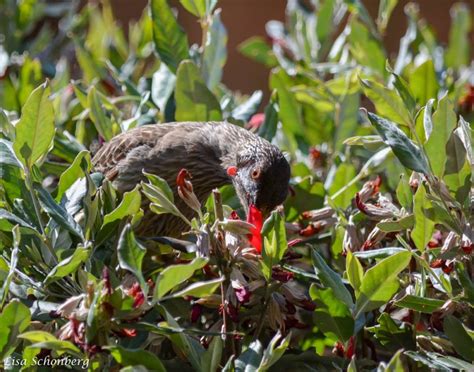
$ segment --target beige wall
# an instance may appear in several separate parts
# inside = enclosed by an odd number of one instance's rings
[[[265,36],[265,23],[269,20],[274,19],[283,20],[286,0],[220,0],[218,6],[222,8],[222,19],[229,33],[228,58],[224,73],[224,81],[230,88],[247,93],[257,89],[267,90],[268,78],[268,70],[244,57],[237,52],[236,47],[241,42],[254,35],[260,35]],[[433,26],[442,42],[447,42],[450,23],[449,8],[457,1],[449,0],[418,0],[422,16]],[[406,20],[402,9],[409,0],[400,0],[392,16],[384,43],[392,54],[397,51],[400,37],[404,34],[406,27]],[[139,17],[147,1],[143,0],[111,0],[117,16],[126,25],[129,19]],[[200,28],[195,18],[180,7],[178,0],[172,0],[173,4],[179,8],[179,21],[189,34],[191,42],[198,42],[200,38]],[[379,0],[362,0],[372,15],[376,17]],[[474,0],[463,1],[469,5],[474,16]],[[472,45],[474,45],[474,36],[471,32]]]

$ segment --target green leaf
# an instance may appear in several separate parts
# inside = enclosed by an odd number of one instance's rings
[[[385,117],[398,124],[410,127],[413,119],[402,98],[397,94],[395,90],[391,90],[376,81],[360,79],[365,95],[374,103],[378,115]]]
[[[347,277],[350,283],[354,289],[356,293],[358,292],[361,284],[364,273],[362,266],[357,257],[353,255],[348,249],[346,259],[346,267]]]
[[[12,354],[19,342],[18,336],[29,327],[31,320],[30,310],[23,304],[17,300],[13,300],[3,308],[3,310],[0,316],[0,360],[3,360]]]
[[[317,36],[320,43],[322,46],[328,39],[328,38],[334,30],[334,13],[336,10],[334,6],[335,4],[335,0],[325,0],[320,6],[318,10],[317,16],[316,31]]]
[[[79,178],[84,176],[84,172],[90,172],[91,168],[91,160],[89,151],[83,149],[76,157],[73,162],[61,175],[58,184],[58,189],[55,200],[59,202],[64,194]]]
[[[408,229],[412,229],[413,226],[415,222],[415,217],[411,214],[403,217],[398,220],[394,221],[384,221],[377,223],[377,227],[381,230],[388,233],[391,232],[396,232],[403,231]]]
[[[250,343],[248,347],[235,361],[235,372],[257,372],[260,364],[262,360],[263,347],[260,341],[257,340]]]
[[[179,25],[169,5],[167,0],[151,0],[150,4],[151,16],[153,23],[153,38],[155,49],[163,62],[167,64],[170,70],[175,73],[181,61],[189,58],[189,46],[186,34]]]
[[[291,332],[288,333],[286,337],[282,338],[282,334],[279,330],[273,337],[270,341],[267,347],[264,352],[259,368],[259,370],[264,371],[268,370],[274,364],[282,357],[289,345],[291,337]],[[279,345],[277,343],[280,341]]]
[[[333,199],[334,204],[338,207],[345,209],[351,204],[351,202],[355,195],[359,190],[356,183],[350,183],[356,177],[357,173],[356,169],[352,164],[346,163],[340,164],[335,173],[331,184],[328,190],[328,193],[331,197],[337,193],[339,195]],[[343,188],[344,192],[338,192]]]
[[[187,296],[191,296],[199,298],[208,296],[214,293],[223,281],[223,278],[218,278],[213,280],[197,282],[190,285],[182,290],[178,291],[167,297],[168,298],[174,298]]]
[[[246,40],[238,46],[238,49],[241,54],[270,68],[276,67],[278,65],[278,61],[273,53],[272,49],[262,37],[258,36],[254,36]]]
[[[217,371],[219,367],[221,361],[223,348],[223,339],[219,336],[214,336],[208,348],[204,354],[202,358],[202,371],[206,371],[213,372]]]
[[[157,277],[154,295],[154,300],[159,300],[167,293],[172,289],[192,277],[195,271],[202,268],[207,264],[208,260],[204,258],[198,257],[188,264],[181,264],[169,266],[164,269]]]
[[[43,208],[56,223],[74,235],[82,239],[84,238],[82,230],[80,225],[75,221],[73,217],[63,206],[56,203],[51,194],[39,185],[35,184],[34,187],[38,195],[40,203]]]
[[[393,84],[411,116],[412,118],[416,109],[416,102],[413,93],[405,80],[400,76],[394,72],[392,70],[389,66],[387,61],[387,70],[392,73],[393,79]]]
[[[435,223],[430,219],[426,215],[426,211],[432,207],[432,204],[426,195],[426,191],[424,185],[419,185],[416,193],[414,199],[414,206],[415,226],[411,233],[411,237],[416,246],[419,250],[423,252],[425,250],[426,246],[431,239],[434,231],[434,227]]]
[[[124,194],[123,198],[118,207],[111,212],[104,216],[103,224],[104,226],[112,222],[123,219],[124,217],[131,216],[133,217],[140,210],[141,202],[140,186],[138,184],[134,189]]]
[[[471,165],[467,157],[467,153],[462,140],[458,135],[459,131],[455,131],[451,136],[446,146],[447,158],[444,179],[449,191],[462,206],[468,198],[471,188]]]
[[[186,10],[195,16],[201,18],[205,17],[207,15],[211,14],[213,10],[217,3],[217,0],[180,0],[180,2]]]
[[[174,90],[176,81],[176,77],[170,70],[165,63],[161,63],[159,69],[154,73],[152,78],[151,95],[153,102],[157,105],[161,112],[165,112],[166,105]]]
[[[416,296],[414,295],[406,295],[394,304],[399,307],[406,308],[424,313],[428,313],[430,314],[442,307],[445,301],[439,300],[433,298]]]
[[[226,46],[228,38],[227,31],[222,22],[220,16],[220,10],[217,10],[212,17],[212,23],[209,30],[207,43],[204,50],[202,58],[203,58],[203,62],[202,69],[204,81],[207,83],[207,87],[212,91],[214,90],[221,80],[223,72],[223,68],[227,59],[227,51]]]
[[[400,350],[396,352],[394,356],[391,359],[388,364],[381,369],[380,367],[376,370],[379,372],[404,372],[406,371],[406,367],[405,367],[403,362],[402,361],[403,350],[401,348]]]
[[[387,349],[397,350],[401,348],[408,349],[415,349],[415,343],[412,334],[412,330],[408,324],[404,323],[399,324],[399,322],[392,319],[388,313],[382,313],[377,320],[377,325],[366,328],[368,332],[374,333],[375,338]]]
[[[114,135],[113,130],[113,125],[111,120],[105,113],[102,100],[97,92],[95,86],[92,86],[88,92],[87,101],[89,109],[89,114],[91,119],[94,124],[97,131],[104,139],[106,141],[111,140]]]
[[[140,365],[145,367],[151,371],[161,372],[161,371],[165,372],[166,370],[160,359],[153,353],[146,350],[140,349],[127,349],[119,345],[113,346],[105,346],[105,349],[109,350],[114,360],[122,366],[138,366]]]
[[[309,204],[313,208],[321,208],[323,207],[325,192],[323,184],[321,182],[317,182],[310,176],[306,176],[298,183],[291,185],[294,189],[295,193],[289,195],[285,202],[285,218],[288,223],[297,219],[298,219],[302,212],[306,210]],[[295,167],[291,170],[295,173]]]
[[[396,193],[397,199],[400,205],[407,210],[411,210],[413,197],[412,192],[407,177],[404,173],[402,174],[401,174],[399,183],[396,189]]]
[[[393,10],[396,6],[398,2],[398,0],[381,0],[379,5],[378,14],[376,21],[377,26],[380,33],[384,34],[388,24],[391,15]]]
[[[29,341],[33,343],[44,342],[52,341],[56,341],[57,339],[54,335],[48,332],[39,330],[34,330],[36,331],[28,331],[18,335],[18,338],[24,339]]]
[[[421,352],[410,351],[406,351],[404,354],[410,357],[410,358],[427,366],[431,369],[437,371],[441,371],[452,372],[453,370],[468,371],[472,369],[472,363],[467,363],[461,359],[432,352],[425,353]]]
[[[372,249],[374,250],[353,252],[353,255],[361,259],[368,259],[383,258],[391,256],[397,253],[406,251],[406,249],[405,248],[395,247],[387,247],[389,248]]]
[[[313,249],[312,252],[312,260],[315,271],[318,277],[322,284],[332,289],[336,298],[347,305],[348,308],[352,308],[354,305],[353,300],[351,295],[343,283],[341,277],[334,271],[330,268],[322,257]]]
[[[454,128],[456,127],[456,116],[453,105],[446,94],[438,103],[438,107],[433,117],[433,130],[424,146],[426,152],[430,160],[430,164],[434,174],[440,178],[444,175],[445,165],[447,157],[446,152],[446,146]]]
[[[175,96],[176,104],[176,112],[175,116],[177,121],[218,121],[222,119],[221,111],[219,103],[214,95],[210,92],[202,78],[196,65],[191,60],[187,60],[180,63],[177,72],[177,76]]]
[[[22,110],[22,114],[20,120],[15,128],[16,135],[13,148],[18,158],[27,168],[31,168],[39,159],[47,153],[51,146],[55,134],[53,104],[49,99],[50,91],[49,84],[45,83],[35,89],[28,98]]]
[[[474,341],[472,337],[468,333],[460,320],[451,315],[447,315],[444,319],[444,330],[449,339],[452,343],[457,353],[467,360],[472,362],[474,359]]]
[[[374,125],[386,144],[389,145],[396,156],[404,166],[412,170],[425,174],[429,173],[427,164],[424,156],[420,149],[392,122],[382,118],[372,113],[368,113],[368,117],[371,123]]]
[[[336,298],[334,291],[330,288],[318,289],[316,285],[312,285],[309,292],[312,300],[315,302],[316,306],[313,319],[315,324],[321,332],[322,332],[328,337],[339,339],[345,342],[354,334],[354,320],[349,309],[345,303]]]
[[[439,86],[435,70],[433,61],[429,59],[423,63],[411,72],[409,76],[409,85],[412,92],[414,96],[419,104],[423,105],[431,99],[436,99],[438,94]]]
[[[380,42],[357,17],[352,17],[352,21],[350,23],[350,32],[348,36],[350,51],[356,61],[361,65],[372,70],[375,73],[382,77],[386,75],[385,62],[387,58]]]
[[[276,89],[278,97],[279,111],[279,117],[282,123],[283,128],[282,129],[290,144],[290,148],[294,150],[297,148],[295,136],[296,137],[304,136],[304,133],[302,124],[303,122],[301,108],[295,97],[289,89],[287,80],[287,76],[284,70],[276,70],[271,73],[270,80],[270,86],[272,89]]]
[[[45,285],[58,280],[75,272],[81,264],[83,264],[88,258],[90,254],[90,250],[84,247],[78,247],[71,256],[65,259],[60,262],[49,272],[44,281]]]
[[[471,20],[470,11],[471,11],[467,5],[462,3],[455,3],[451,10],[451,27],[449,35],[449,45],[445,54],[445,62],[447,66],[456,69],[461,68],[459,67],[469,65],[470,61],[470,50],[471,42],[469,38],[469,33],[471,29]]]
[[[172,342],[181,352],[188,360],[191,364],[195,371],[201,371],[201,364],[202,360],[205,350],[198,341],[182,332],[175,334],[170,334],[168,337]],[[179,329],[180,327],[173,316],[163,307],[161,305],[160,311],[166,321],[172,328]]]
[[[266,220],[262,229],[262,236],[264,239],[264,248],[262,254],[263,258],[262,265],[262,271],[267,280],[270,279],[272,272],[272,267],[280,262],[287,248],[287,243],[285,222],[279,212],[273,211],[270,217]]]
[[[384,259],[368,270],[363,277],[359,295],[357,299],[354,318],[357,319],[362,313],[376,309],[387,303],[399,288],[398,274],[405,269],[411,259],[411,252],[400,252],[394,255]]]
[[[17,225],[13,227],[13,248],[11,252],[10,258],[10,262],[8,263],[8,267],[5,267],[6,277],[1,278],[3,282],[0,288],[0,309],[4,306],[6,300],[7,300],[11,282],[12,282],[14,276],[17,269],[19,254],[19,250],[21,238],[20,227]]]
[[[143,291],[145,294],[146,284],[142,272],[142,262],[146,252],[146,248],[139,244],[136,240],[130,224],[127,224],[123,230],[119,239],[118,246],[118,260],[121,268],[132,272],[138,280]]]

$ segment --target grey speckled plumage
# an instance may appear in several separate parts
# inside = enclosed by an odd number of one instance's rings
[[[158,175],[166,180],[176,193],[176,177],[181,168],[185,168],[191,173],[194,190],[199,200],[203,203],[214,188],[233,183],[240,200],[245,209],[252,203],[265,213],[282,203],[287,195],[290,172],[288,163],[278,148],[247,130],[235,125],[223,122],[185,122],[150,125],[134,129],[115,137],[101,148],[93,159],[94,169],[103,173],[120,192],[128,191],[145,178],[142,171]],[[146,209],[145,216],[138,230],[139,235],[150,236],[173,236],[178,237],[187,229],[185,224],[177,217],[170,215],[155,215]],[[193,217],[193,212],[176,196],[177,207],[188,217]],[[226,173],[229,166],[237,166],[237,176],[231,177]]]

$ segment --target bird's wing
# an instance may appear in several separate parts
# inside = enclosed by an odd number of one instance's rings
[[[154,147],[160,139],[170,130],[169,125],[150,125],[137,128],[117,136],[102,146],[94,157],[92,161],[94,165],[94,169],[104,174],[106,178],[112,181],[117,177],[119,170],[119,164],[125,160],[132,151],[144,150],[148,150]]]

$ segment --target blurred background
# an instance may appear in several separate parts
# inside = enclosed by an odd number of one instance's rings
[[[268,21],[273,20],[284,21],[287,0],[222,0],[217,4],[222,10],[222,21],[228,32],[228,58],[224,70],[223,82],[232,90],[238,90],[247,95],[258,89],[263,90],[268,96],[268,78],[269,70],[262,65],[242,55],[238,50],[238,45],[250,37],[258,35],[266,38],[265,26]],[[453,0],[420,0],[415,2],[420,7],[420,13],[433,28],[439,41],[447,44],[451,19],[449,15],[451,6],[459,1]],[[389,53],[394,54],[398,51],[400,39],[403,35],[407,27],[407,19],[404,13],[405,4],[414,1],[400,0],[392,13],[384,39],[384,43]],[[125,28],[130,21],[138,19],[141,15],[148,2],[147,0],[110,0],[116,16]],[[198,43],[201,39],[201,29],[196,17],[184,10],[179,1],[174,0],[170,2],[178,11],[178,19],[188,35],[191,43]],[[376,18],[380,0],[361,0],[372,17]],[[472,15],[474,15],[474,1],[462,1],[469,6]],[[474,33],[470,32],[471,45],[474,45]]]

